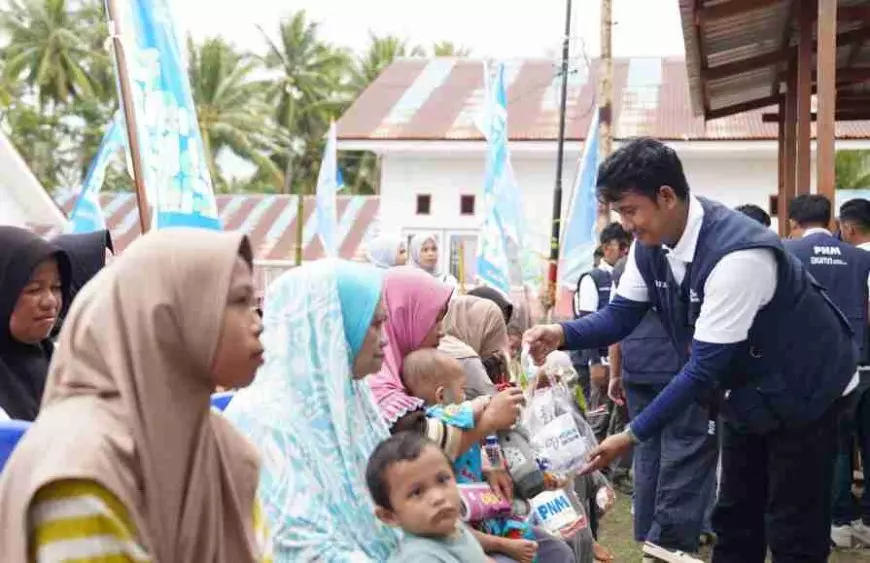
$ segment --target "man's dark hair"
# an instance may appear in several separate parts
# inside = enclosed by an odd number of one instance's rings
[[[670,186],[680,200],[686,200],[690,191],[681,162],[675,151],[658,140],[644,137],[632,140],[609,156],[599,167],[597,184],[598,198],[605,203],[617,202],[630,193],[636,193],[655,201],[661,186]]]
[[[753,219],[766,227],[771,227],[771,219],[770,215],[757,205],[751,204],[744,204],[735,208],[735,210]]]
[[[621,247],[627,247],[630,243],[631,239],[631,235],[625,231],[619,222],[612,222],[603,228],[600,234],[600,244],[603,246],[613,241],[618,241]]]
[[[394,464],[405,461],[413,461],[419,458],[425,448],[430,445],[441,451],[435,443],[420,433],[411,431],[404,431],[395,434],[377,446],[368,460],[365,477],[368,488],[375,504],[392,511],[392,505],[390,501],[390,489],[385,477],[387,470]]]
[[[603,249],[601,246],[597,246],[599,247],[596,247],[593,253],[593,257],[598,258],[603,258]]]
[[[866,233],[870,232],[870,201],[863,198],[857,198],[848,201],[841,205],[839,215],[839,219],[841,223],[849,223],[858,228],[862,233]]]
[[[812,225],[818,225],[827,226],[831,220],[831,203],[825,196],[817,194],[804,194],[795,197],[789,205],[788,218],[795,221],[799,225],[803,226]]]

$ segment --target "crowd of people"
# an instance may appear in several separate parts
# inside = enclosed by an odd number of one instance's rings
[[[597,191],[622,219],[601,231],[600,264],[578,281],[574,321],[535,325],[528,304],[483,286],[466,291],[438,262],[437,236],[373,240],[366,263],[324,259],[291,269],[270,284],[261,306],[254,289],[252,248],[244,234],[178,229],[148,233],[115,258],[108,232],[64,236],[48,241],[17,227],[0,227],[0,407],[5,418],[32,422],[0,475],[0,561],[89,561],[568,562],[613,561],[613,554],[596,539],[617,488],[631,495],[634,531],[649,560],[692,561],[702,541],[714,541],[713,562],[762,563],[769,550],[775,563],[826,561],[831,546],[870,545],[870,504],[852,495],[853,450],[870,455],[870,410],[863,404],[870,276],[870,200],[852,200],[841,207],[835,236],[830,202],[818,195],[799,196],[788,207],[792,240],[780,241],[763,210],[747,205],[735,211],[691,193],[676,152],[653,139],[627,143],[600,166]],[[539,389],[570,389],[568,415],[599,437],[580,472],[559,473],[540,454],[540,442],[522,414]],[[469,518],[468,491],[483,488],[509,509],[477,519]],[[543,499],[566,498],[573,518],[554,527],[540,515],[563,506]],[[215,390],[233,390],[223,413],[211,406]]]

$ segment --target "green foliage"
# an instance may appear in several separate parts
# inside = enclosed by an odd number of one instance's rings
[[[427,56],[424,49],[396,36],[372,36],[368,50],[357,56],[320,38],[317,25],[302,10],[280,21],[274,28],[262,29],[263,45],[259,53],[242,52],[219,36],[199,42],[188,39],[189,77],[208,163],[217,192],[313,193],[328,127],[380,73],[397,58]],[[102,0],[9,0],[0,7],[0,125],[48,191],[80,184],[118,107],[114,67],[107,45],[108,35]],[[349,193],[377,194],[380,170],[378,157],[371,153],[341,151],[338,159]],[[132,190],[123,154],[118,154],[107,173],[107,190]],[[253,177],[243,180],[226,176],[219,163],[228,152],[252,165]],[[430,49],[434,56],[468,56],[468,51],[449,42],[439,42]]]
[[[864,150],[841,150],[836,152],[835,163],[835,181],[837,189],[855,189],[870,188],[870,151]]]

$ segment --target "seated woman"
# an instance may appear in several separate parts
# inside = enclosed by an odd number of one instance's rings
[[[81,291],[61,333],[58,350],[53,358],[40,415],[13,453],[0,481],[0,561],[43,562],[66,560],[135,562],[152,561],[252,562],[269,560],[267,537],[255,498],[259,472],[257,452],[227,421],[209,409],[209,397],[217,385],[237,387],[249,384],[262,360],[259,318],[253,313],[252,251],[242,234],[183,229],[151,233],[137,240],[114,265]]]
[[[453,290],[423,272],[411,267],[396,267],[385,273],[384,290],[384,304],[387,314],[385,329],[387,344],[382,369],[367,379],[382,416],[393,434],[404,429],[425,432],[453,461],[475,443],[499,429],[511,426],[517,417],[523,394],[515,389],[495,396],[492,406],[474,429],[465,432],[425,417],[423,401],[410,395],[402,380],[403,359],[414,350],[437,347],[443,335],[442,322]]]
[[[0,409],[6,417],[30,421],[36,418],[42,398],[50,360],[54,349],[50,336],[61,315],[61,311],[69,296],[70,270],[68,257],[61,249],[25,229],[9,226],[0,226],[0,322],[3,328],[0,332]]]
[[[69,298],[64,302],[59,321],[52,332],[56,335],[60,330],[63,319],[66,315],[77,293],[114,258],[114,250],[111,235],[107,229],[88,233],[76,233],[60,235],[50,241],[67,254],[70,264],[70,287]]]
[[[388,269],[397,266],[406,265],[408,256],[406,243],[398,236],[381,235],[374,239],[369,245],[366,257],[370,263],[380,268]]]
[[[368,457],[389,433],[362,378],[379,370],[384,359],[383,326],[387,318],[381,300],[383,271],[369,265],[325,259],[287,271],[267,288],[264,312],[266,361],[253,385],[237,393],[224,414],[264,453],[260,493],[274,538],[275,561],[385,562],[398,546],[397,534],[377,519],[364,481]]]

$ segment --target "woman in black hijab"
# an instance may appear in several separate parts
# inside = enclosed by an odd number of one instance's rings
[[[59,248],[25,229],[0,225],[0,324],[0,406],[10,418],[32,421],[38,412],[53,347],[49,337],[58,319],[69,290],[70,267],[67,255]]]
[[[51,243],[58,247],[68,255],[71,270],[70,275],[69,299],[65,301],[61,311],[61,316],[54,333],[59,332],[63,320],[76,295],[84,285],[88,282],[103,268],[107,265],[107,261],[114,253],[113,244],[109,230],[100,230],[93,232],[60,235],[51,240]]]
[[[513,313],[514,306],[500,291],[486,286],[479,286],[469,291],[468,295],[474,296],[479,298],[486,299],[495,303],[502,312],[506,324],[509,324]]]

